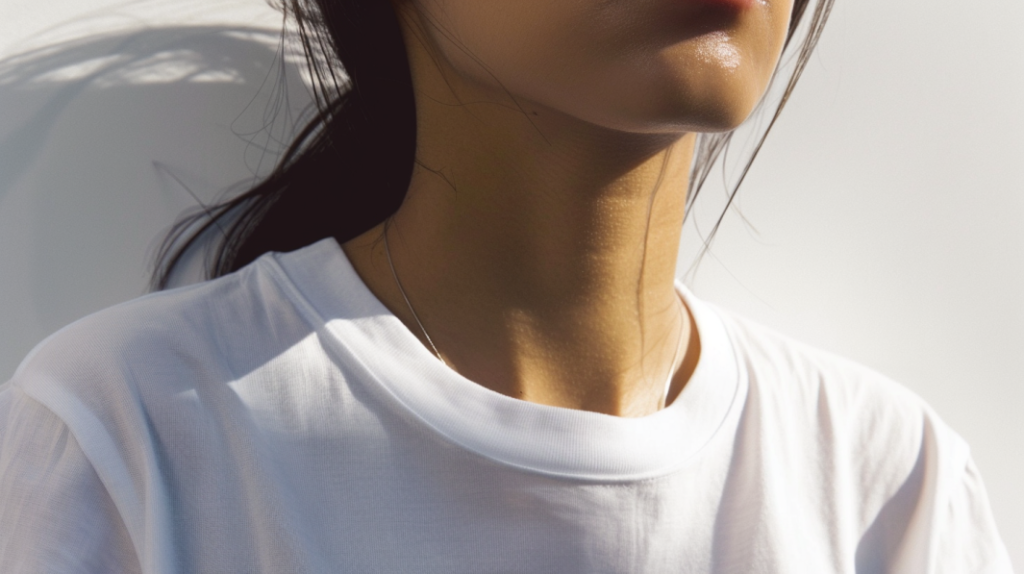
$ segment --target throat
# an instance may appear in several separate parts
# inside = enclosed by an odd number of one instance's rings
[[[494,174],[469,167],[459,174],[457,189],[447,188],[433,174],[415,174],[402,206],[388,221],[342,245],[356,270],[373,293],[436,355],[459,374],[485,387],[514,398],[547,405],[624,416],[643,416],[663,408],[669,379],[669,401],[678,385],[675,377],[690,348],[691,322],[675,288],[675,269],[685,204],[685,174],[690,148],[683,146],[678,153],[670,150],[630,167],[631,173],[603,174],[604,180],[565,165],[566,158],[544,159],[546,164],[527,174],[525,168]]]

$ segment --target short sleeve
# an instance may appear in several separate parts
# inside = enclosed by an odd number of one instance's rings
[[[936,562],[941,572],[989,574],[1009,574],[1013,572],[1007,551],[998,533],[984,485],[973,459],[968,458],[961,479],[951,487],[948,500],[944,510],[945,518],[942,522],[937,545],[939,556]]]
[[[7,574],[49,573],[120,574],[140,572],[141,568],[128,532],[109,494],[72,433],[59,417],[16,387],[9,384],[0,386],[0,572]]]

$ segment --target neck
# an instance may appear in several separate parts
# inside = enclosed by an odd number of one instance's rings
[[[607,129],[526,101],[519,106],[458,104],[446,83],[416,70],[418,123],[417,164],[405,201],[387,227],[393,263],[413,309],[447,364],[468,378],[502,394],[539,403],[622,416],[643,416],[660,408],[667,376],[679,367],[672,360],[681,342],[683,365],[676,375],[670,399],[680,390],[696,361],[697,343],[673,286],[694,134],[639,134]],[[381,239],[383,224],[342,246],[370,289],[426,344],[426,339],[392,276]],[[497,100],[501,95],[469,82],[455,86],[464,101]]]

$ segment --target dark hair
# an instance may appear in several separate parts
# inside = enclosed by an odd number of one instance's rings
[[[292,251],[332,235],[341,244],[378,225],[399,208],[410,184],[415,161],[416,117],[411,73],[397,13],[388,0],[280,0],[285,16],[294,22],[313,79],[315,114],[293,140],[269,176],[246,192],[179,219],[165,236],[155,257],[151,285],[155,291],[167,288],[176,269],[190,249],[205,247],[204,269],[208,279],[235,271],[268,251]],[[789,98],[819,38],[834,0],[817,0],[808,27],[797,52],[794,67],[779,104],[729,194],[728,209],[753,160]],[[734,132],[700,135],[686,199],[688,211],[719,156],[728,146]],[[812,0],[795,0],[784,53],[790,48]],[[725,214],[724,209],[704,244],[715,234]],[[205,242],[212,231],[221,234],[213,245]]]

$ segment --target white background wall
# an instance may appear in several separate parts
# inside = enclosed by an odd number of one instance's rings
[[[1024,568],[1024,276],[1024,4],[1018,0],[837,0],[837,7],[806,75],[743,187],[736,212],[730,214],[692,283],[697,293],[808,342],[855,359],[893,377],[919,393],[968,440],[986,482],[996,518],[1015,564]],[[46,335],[89,312],[145,293],[147,262],[158,235],[182,209],[195,205],[190,192],[207,201],[225,186],[265,171],[288,131],[289,117],[283,113],[263,132],[272,86],[279,16],[259,0],[156,1],[66,0],[0,0],[0,382],[8,377],[25,354]],[[694,220],[706,230],[721,204],[721,183],[710,181]],[[290,67],[290,102],[277,101],[287,110],[298,110],[305,101],[297,67]],[[679,274],[687,271],[699,240],[692,225],[685,232]]]

